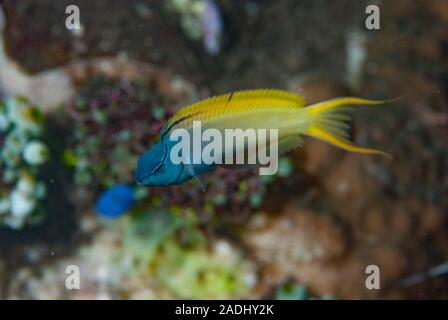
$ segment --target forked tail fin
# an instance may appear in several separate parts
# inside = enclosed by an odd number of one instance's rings
[[[309,118],[309,125],[304,133],[310,136],[323,140],[348,151],[366,154],[379,154],[391,158],[391,155],[386,152],[357,146],[349,140],[349,135],[348,131],[351,126],[346,122],[350,120],[350,116],[345,113],[351,109],[346,105],[377,105],[394,101],[397,99],[382,101],[376,101],[350,97],[339,98],[319,103],[306,108],[306,113]]]

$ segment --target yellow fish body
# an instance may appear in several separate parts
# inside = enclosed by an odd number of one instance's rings
[[[137,164],[136,177],[137,183],[147,186],[153,186],[178,184],[193,178],[198,179],[198,175],[215,167],[207,163],[185,164],[174,163],[170,156],[175,147],[173,141],[168,137],[177,129],[183,129],[194,132],[194,124],[198,122],[205,128],[212,128],[222,132],[228,129],[254,130],[263,129],[277,129],[278,138],[278,155],[301,145],[303,135],[309,136],[323,140],[348,151],[369,154],[379,154],[388,156],[386,152],[357,146],[348,140],[349,136],[348,131],[350,127],[347,123],[351,118],[346,114],[348,105],[372,105],[381,104],[388,101],[375,101],[351,97],[333,99],[305,107],[305,99],[297,94],[285,91],[268,89],[235,92],[209,98],[183,108],[168,120],[161,132],[160,142],[155,145],[148,151],[141,156]],[[246,145],[233,150],[237,154],[248,150],[250,146]]]
[[[190,129],[194,121],[200,121],[208,127],[221,130],[235,128],[247,129],[251,128],[255,129],[264,128],[269,129],[274,128],[279,130],[278,136],[281,151],[289,148],[282,148],[282,144],[287,145],[296,141],[300,145],[300,135],[306,135],[323,140],[348,151],[369,154],[380,154],[389,156],[389,154],[378,150],[359,147],[348,140],[348,131],[350,127],[346,122],[350,120],[349,116],[345,114],[348,109],[343,106],[352,105],[376,105],[385,103],[390,101],[375,101],[351,97],[337,98],[305,107],[305,99],[298,95],[287,91],[270,89],[258,89],[230,93],[206,99],[183,108],[170,118],[164,128],[162,135],[176,128]]]

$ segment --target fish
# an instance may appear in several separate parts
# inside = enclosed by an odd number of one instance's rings
[[[104,218],[109,219],[114,219],[119,217],[125,214],[135,203],[134,192],[132,187],[128,185],[124,184],[117,184],[106,190],[107,191],[102,192],[96,204],[96,211],[98,215]]]
[[[278,151],[279,155],[303,145],[303,136],[308,136],[325,141],[347,151],[364,154],[376,154],[390,157],[389,153],[379,150],[358,146],[349,140],[350,118],[347,114],[349,105],[377,105],[392,101],[393,100],[370,100],[353,97],[337,98],[317,103],[309,106],[305,106],[305,98],[297,94],[288,91],[272,89],[258,89],[229,93],[209,98],[187,106],[178,111],[166,122],[161,131],[159,141],[155,144],[139,158],[136,165],[135,178],[137,184],[149,187],[177,185],[195,178],[202,190],[206,189],[198,177],[203,173],[214,169],[218,164],[195,163],[197,164],[174,163],[170,156],[170,152],[177,142],[170,139],[170,133],[177,128],[181,128],[191,131],[195,121],[200,121],[208,128],[215,128],[221,132],[227,129],[235,128],[244,129],[255,128],[278,129]],[[247,147],[238,152],[246,152]]]

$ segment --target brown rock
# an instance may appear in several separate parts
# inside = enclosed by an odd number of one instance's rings
[[[312,139],[308,139],[305,144],[303,148],[299,151],[305,155],[302,157],[293,157],[293,159],[297,159],[301,163],[296,163],[297,166],[301,168],[306,174],[314,176],[320,176],[326,173],[334,164],[340,160],[342,156],[342,152],[333,146],[327,143],[318,140]]]
[[[431,12],[437,17],[445,22],[448,22],[448,2],[445,0],[431,0],[433,1],[428,1],[427,4],[429,7]]]
[[[323,177],[322,178],[323,188],[328,196],[344,206],[344,211],[348,205],[358,211],[367,201],[377,193],[378,187],[378,181],[368,174],[367,169],[367,164],[365,159],[361,159],[359,155],[347,154],[342,161],[333,166],[332,170]]]
[[[338,260],[346,250],[346,241],[342,228],[330,216],[326,216],[289,204],[283,212],[276,216],[270,216],[266,214],[260,214],[253,218],[243,240],[251,252],[263,265],[262,277],[263,287],[271,287],[291,278],[303,278],[306,284],[307,279],[302,277],[301,269],[311,265],[316,266]]]
[[[298,79],[293,80],[288,86],[290,90],[305,97],[307,104],[311,104],[344,95],[345,91],[340,83],[331,80],[325,79],[315,76],[309,76]]]
[[[442,228],[446,220],[446,216],[441,210],[441,209],[436,206],[430,204],[426,204],[428,205],[418,208],[420,209],[419,215],[421,220],[419,226],[419,230],[420,234],[424,235],[432,232],[440,228]]]
[[[365,247],[362,255],[366,265],[375,265],[379,267],[380,271],[381,286],[383,287],[392,281],[398,280],[404,273],[407,262],[402,250],[400,248],[396,248],[392,246],[385,246],[387,245],[370,248],[371,247]]]

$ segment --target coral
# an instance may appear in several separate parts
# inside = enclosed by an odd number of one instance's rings
[[[144,145],[155,138],[161,127],[161,123],[156,118],[157,114],[151,112],[158,107],[153,105],[160,103],[155,96],[151,96],[149,92],[141,87],[125,83],[114,84],[100,77],[93,80],[76,98],[68,107],[69,111],[69,116],[76,124],[69,142],[69,146],[64,155],[65,163],[75,168],[75,182],[79,185],[97,185],[109,187],[118,182],[132,182],[132,174],[138,153],[144,151]]]
[[[305,287],[301,285],[286,284],[282,286],[281,286],[276,290],[275,294],[275,298],[278,300],[305,300],[307,299],[309,295]]]
[[[256,283],[257,278],[254,264],[244,256],[242,252],[226,240],[210,238],[206,239],[204,234],[198,227],[197,222],[193,215],[182,218],[175,214],[164,211],[148,212],[144,211],[121,219],[112,224],[94,222],[95,237],[92,242],[81,246],[74,255],[58,260],[47,268],[36,273],[28,266],[19,270],[10,286],[10,298],[52,299],[56,298],[77,299],[167,299],[182,298],[193,299],[216,298],[236,298],[247,296]],[[80,290],[66,290],[65,285],[65,268],[70,265],[77,265],[81,270]],[[85,221],[87,225],[93,221]],[[25,283],[28,290],[23,289]],[[86,216],[85,220],[92,219]]]
[[[138,277],[129,278],[129,286],[141,286],[142,279],[153,279],[152,287],[158,287],[162,298],[170,297],[194,299],[203,298],[237,298],[247,294],[251,287],[255,285],[256,278],[253,264],[243,258],[242,253],[227,241],[222,239],[206,239],[198,228],[196,219],[194,215],[182,217],[161,212],[149,215],[144,214],[134,219],[124,241],[123,255],[128,255],[127,259],[136,262]],[[179,241],[179,231],[183,240]],[[129,255],[133,256],[132,260]]]
[[[5,96],[23,95],[51,117],[61,117],[67,131],[53,139],[69,139],[63,159],[75,175],[74,185],[65,180],[47,187],[61,190],[56,195],[48,188],[49,216],[48,225],[18,233],[3,229],[4,219],[11,216],[11,208],[28,223],[37,216],[42,199],[33,200],[32,189],[45,196],[45,188],[38,188],[40,180],[55,178],[48,163],[41,164],[49,155],[39,134],[26,142],[17,134],[9,131],[10,119],[0,112],[0,150],[15,150],[23,145],[22,153],[7,151],[1,155],[0,181],[0,261],[5,262],[0,272],[1,298],[103,298],[250,297],[302,298],[305,289],[319,297],[328,293],[339,298],[447,298],[446,278],[426,280],[412,288],[396,288],[388,285],[445,261],[448,254],[447,214],[447,103],[448,1],[382,1],[380,32],[357,32],[364,22],[367,1],[341,1],[305,0],[268,1],[180,0],[132,1],[123,8],[118,1],[83,1],[82,20],[86,31],[81,37],[74,37],[59,19],[66,6],[60,1],[4,0],[0,11],[0,88]],[[303,94],[309,104],[347,94],[380,99],[402,96],[399,102],[379,108],[354,110],[352,137],[360,144],[390,151],[395,160],[350,154],[317,140],[306,139],[304,146],[279,162],[279,177],[258,177],[254,171],[218,169],[201,177],[208,188],[204,194],[193,181],[173,188],[135,189],[136,207],[130,213],[112,221],[100,219],[92,211],[100,193],[118,184],[133,184],[134,160],[157,139],[159,127],[179,107],[214,93],[261,87],[282,87]],[[65,289],[65,266],[76,263],[81,269],[81,291]],[[381,291],[365,289],[365,268],[372,263],[381,269]],[[222,49],[215,41],[216,31],[224,32],[226,49],[217,57],[209,57],[198,48],[206,36],[204,26],[208,28],[210,43],[203,42],[209,54]],[[210,11],[207,19],[206,3],[217,3],[225,15],[225,26]],[[181,75],[189,80],[191,90],[181,97],[173,88],[178,86]],[[53,158],[60,160],[51,140],[46,140]],[[80,87],[82,91],[64,108],[60,108]],[[65,208],[60,201],[74,202],[76,210]],[[229,283],[228,274],[236,269],[236,281]],[[107,78],[86,83],[99,73]],[[223,217],[233,217],[239,224],[223,221]],[[259,276],[254,278],[253,264],[259,266]],[[259,292],[250,291],[255,278]],[[7,11],[7,25],[4,29],[3,10]],[[65,231],[79,224],[81,230]],[[224,256],[232,263],[221,263]],[[19,170],[4,170],[9,165]],[[84,193],[92,198],[79,199]]]
[[[201,17],[206,7],[207,0],[170,0],[166,2],[166,4],[168,9],[179,14],[180,18],[181,25],[185,33],[190,39],[194,40],[198,40],[201,36]]]
[[[0,169],[0,223],[15,229],[20,229],[28,223],[38,222],[45,210],[42,205],[42,201],[46,194],[46,186],[38,177],[39,169],[49,158],[49,151],[45,143],[41,140],[44,127],[43,117],[36,108],[30,105],[26,100],[18,98],[10,98],[0,103]]]
[[[286,261],[289,261],[288,265],[295,270],[296,264],[307,263],[313,261],[326,261],[334,259],[341,256],[346,249],[346,244],[342,230],[330,217],[314,213],[295,206],[291,203],[280,216],[272,217],[266,215],[260,214],[253,217],[250,224],[250,228],[245,235],[245,241],[253,250],[256,256],[262,261],[269,263],[275,262],[286,265]]]
[[[332,300],[336,298],[332,295],[328,295],[316,296],[311,294],[307,288],[303,285],[292,282],[289,282],[282,285],[277,288],[274,295],[275,299],[280,300],[314,300],[318,299],[325,300]]]
[[[310,288],[319,295],[334,294],[332,283],[327,286],[315,286],[316,279],[324,275],[328,276],[325,281],[330,277],[335,275],[338,271],[333,274],[327,270],[322,272],[322,268],[328,265],[334,265],[348,251],[347,240],[342,228],[331,216],[304,209],[294,203],[288,203],[284,211],[272,216],[262,212],[253,216],[243,234],[243,241],[247,247],[257,260],[259,264],[263,266],[258,288],[261,290],[260,295],[267,295],[266,288],[275,287],[284,282],[292,279]],[[316,291],[316,287],[322,289]]]
[[[85,87],[73,101],[68,104],[68,116],[74,124],[73,132],[63,157],[65,164],[73,168],[75,181],[78,188],[87,188],[96,190],[110,187],[115,184],[134,183],[134,171],[137,158],[157,140],[161,129],[166,120],[176,111],[172,100],[136,82],[115,81],[97,77]],[[194,180],[179,186],[152,188],[150,194],[144,188],[136,188],[141,196],[138,200],[150,210],[156,203],[166,207],[177,206],[190,208],[203,217],[212,217],[216,213],[243,217],[262,204],[267,184],[274,180],[260,178],[253,167],[234,170],[218,168],[212,172],[203,176],[207,189],[206,193],[202,192]],[[286,159],[281,159],[279,175],[286,176],[291,174],[291,163]]]
[[[248,265],[239,261],[240,257],[233,247],[227,242],[222,240],[213,244],[213,248],[207,249],[202,246],[193,250],[186,250],[179,246],[174,242],[169,242],[164,245],[163,255],[159,256],[156,263],[157,273],[161,283],[166,285],[167,289],[175,294],[176,297],[183,298],[196,299],[206,297],[210,299],[219,299],[238,298],[247,293],[250,288],[254,283],[254,277],[253,272]]]
[[[192,40],[198,40],[202,38],[203,44],[205,49],[209,54],[214,55],[218,54],[220,50],[223,30],[223,22],[221,10],[214,0],[170,0],[165,2],[168,11],[176,13],[179,17],[182,29],[188,38]]]

